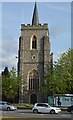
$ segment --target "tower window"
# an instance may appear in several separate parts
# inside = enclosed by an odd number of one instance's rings
[[[32,43],[32,49],[36,49],[36,40],[33,40]]]
[[[37,71],[36,70],[32,70],[29,74],[29,90],[39,90],[39,75]]]
[[[32,49],[37,49],[37,39],[35,35],[34,36],[32,40]]]

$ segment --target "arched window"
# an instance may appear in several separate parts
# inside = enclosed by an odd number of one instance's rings
[[[37,49],[37,39],[35,35],[34,35],[32,39],[32,49]]]
[[[29,74],[29,90],[39,90],[39,75],[37,71],[36,70],[32,70]]]

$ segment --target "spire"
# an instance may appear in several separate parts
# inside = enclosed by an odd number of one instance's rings
[[[39,24],[39,20],[37,7],[36,3],[35,1],[35,5],[33,15],[32,21],[32,25],[38,25]]]

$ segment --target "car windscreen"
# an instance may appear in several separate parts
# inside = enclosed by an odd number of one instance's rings
[[[11,104],[7,102],[6,104],[8,105],[12,105]]]

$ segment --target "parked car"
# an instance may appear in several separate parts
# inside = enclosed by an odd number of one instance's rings
[[[8,102],[0,101],[0,110],[9,110],[7,111],[12,110],[16,110],[17,108],[17,107],[12,105]]]
[[[52,107],[49,105],[47,104],[49,103],[35,103],[34,107],[32,109],[33,113],[49,113],[53,114],[61,112],[61,109],[57,107]]]
[[[71,107],[70,105],[67,109],[67,111],[72,113],[73,115],[73,104]]]

